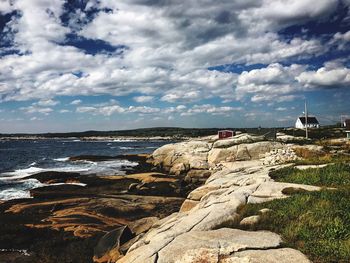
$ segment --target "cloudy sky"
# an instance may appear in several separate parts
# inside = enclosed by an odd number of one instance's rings
[[[27,132],[105,130],[160,126],[203,127],[220,127],[291,126],[303,109],[304,99],[308,101],[311,113],[319,117],[320,124],[328,124],[339,120],[341,114],[350,114],[350,0],[193,0],[189,1],[173,0],[0,0],[0,132]]]

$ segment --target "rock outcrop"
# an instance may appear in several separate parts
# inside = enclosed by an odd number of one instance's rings
[[[217,165],[223,162],[228,162],[252,160],[256,160],[264,157],[264,154],[273,150],[281,149],[285,146],[279,142],[265,141],[263,136],[255,136],[247,134],[240,134],[231,138],[223,140],[214,140],[211,138],[206,141],[205,140],[191,141],[166,145],[156,150],[152,155],[150,161],[153,165],[170,173],[175,175],[186,174],[191,178],[194,173],[199,174],[201,170],[215,169]],[[199,176],[200,179],[205,179],[211,174],[206,174],[206,176]]]
[[[242,224],[242,219],[239,213],[239,208],[248,203],[258,203],[287,197],[282,190],[293,187],[312,192],[321,188],[313,186],[274,182],[268,175],[271,168],[264,166],[261,161],[252,160],[237,163],[244,163],[244,165],[231,166],[231,168],[224,167],[209,177],[204,185],[191,192],[183,204],[180,212],[171,215],[155,225],[139,240],[132,245],[125,256],[118,261],[122,263],[131,262],[137,263],[152,262],[232,262],[310,262],[303,254],[293,249],[280,249],[281,239],[277,234],[265,231],[250,232],[236,229]],[[260,218],[257,216],[253,218],[243,219],[243,223],[253,223]]]

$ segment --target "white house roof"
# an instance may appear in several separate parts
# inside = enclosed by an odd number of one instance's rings
[[[307,119],[307,123],[310,124],[319,124],[319,123],[316,117],[314,117],[308,116]],[[306,121],[306,118],[302,116],[298,117],[298,118],[301,122],[302,124],[306,124],[305,119]]]

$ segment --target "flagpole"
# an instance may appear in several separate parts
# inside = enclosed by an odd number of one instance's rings
[[[305,128],[306,134],[306,139],[308,139],[308,116],[307,107],[307,103],[305,99],[305,126],[306,130]]]

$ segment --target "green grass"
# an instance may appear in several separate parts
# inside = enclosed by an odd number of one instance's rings
[[[269,230],[280,234],[285,242],[285,246],[294,248],[299,250],[305,254],[314,262],[349,262],[350,256],[350,166],[347,164],[336,164],[317,169],[298,170],[294,168],[286,168],[272,172],[271,175],[277,181],[317,185],[327,187],[336,187],[336,190],[329,190],[325,189],[317,192],[307,192],[297,191],[288,198],[259,204],[249,204],[241,208],[240,214],[243,217],[259,214],[259,210],[263,208],[270,208],[272,211],[266,214],[262,215],[261,220],[258,224],[250,228],[252,230]]]
[[[340,155],[324,154],[326,155],[318,156],[313,156],[304,158],[300,160],[295,161],[294,163],[298,165],[317,165],[331,163],[339,163],[337,164],[346,163],[350,163],[350,155]]]
[[[305,253],[314,262],[349,262],[350,256],[350,192],[345,190],[337,191],[323,190],[323,191],[304,194],[296,194],[287,199],[276,200],[266,203],[250,205],[245,206],[241,212],[244,217],[257,214],[257,211],[263,208],[268,208],[273,211],[264,216],[254,230],[269,230],[281,234],[285,242],[286,246],[295,248]]]
[[[270,172],[270,177],[276,181],[303,184],[322,186],[333,187],[341,187],[350,186],[350,164],[345,164],[340,163],[338,164],[332,164],[322,168],[311,168],[304,170],[300,170],[296,168],[292,167],[282,168],[282,169]]]

